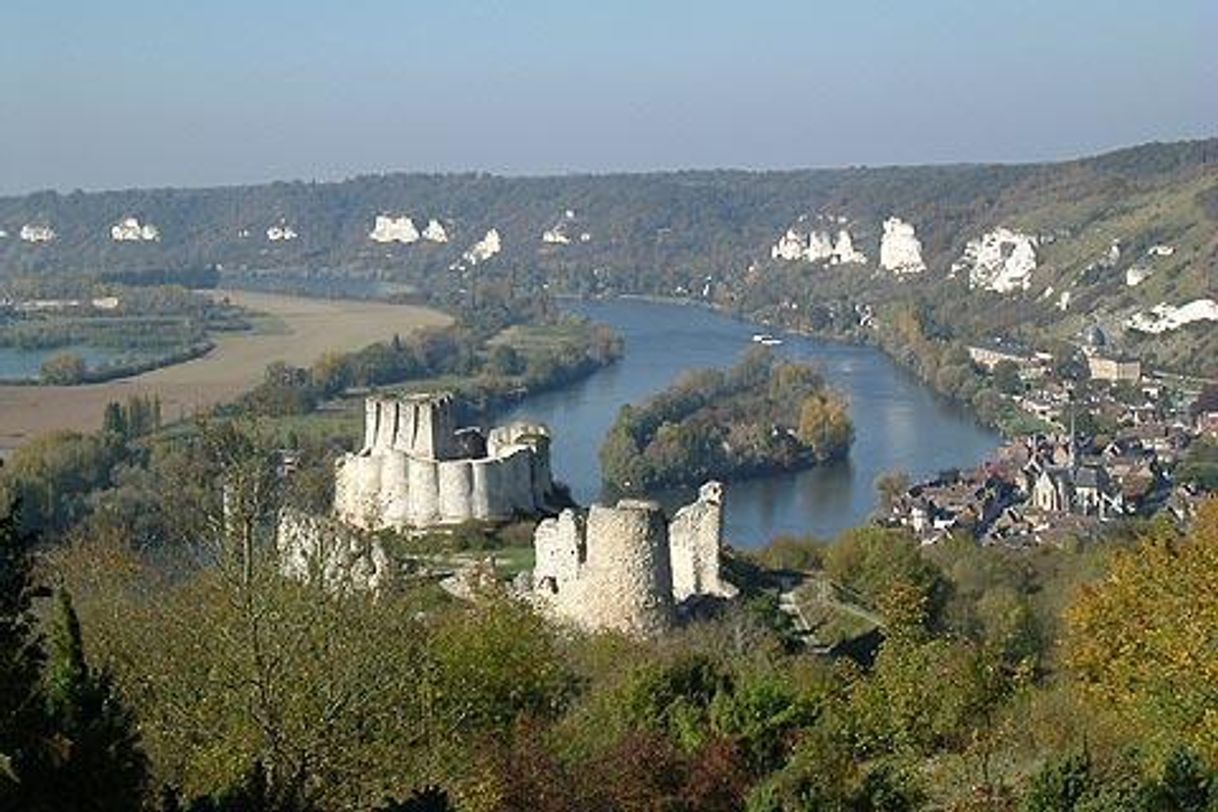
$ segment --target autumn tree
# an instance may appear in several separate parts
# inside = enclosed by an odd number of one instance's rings
[[[1068,611],[1064,658],[1082,687],[1100,708],[1113,710],[1142,733],[1148,742],[1162,749],[1181,741],[1189,745],[1211,765],[1218,765],[1218,728],[1212,712],[1218,704],[1218,500],[1212,499],[1203,505],[1192,529],[1183,540],[1152,532],[1134,549],[1116,554],[1108,573],[1099,583],[1085,587]]]

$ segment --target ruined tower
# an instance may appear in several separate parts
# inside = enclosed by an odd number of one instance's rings
[[[535,532],[535,565],[531,582],[532,595],[545,613],[587,630],[612,630],[636,636],[654,636],[674,624],[676,605],[696,595],[731,597],[737,590],[721,578],[719,569],[722,540],[722,485],[713,481],[701,487],[699,499],[679,510],[670,525],[657,502],[625,498],[613,506],[593,505],[584,513],[565,509],[558,517],[542,521]]]

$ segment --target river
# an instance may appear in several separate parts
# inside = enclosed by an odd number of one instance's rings
[[[811,535],[825,539],[865,522],[876,506],[875,480],[883,473],[901,469],[917,479],[949,468],[974,466],[992,452],[1000,442],[998,435],[981,427],[967,412],[937,396],[877,349],[787,335],[777,350],[782,357],[817,364],[834,387],[848,395],[856,439],[846,461],[799,472],[727,483],[725,537],[738,547],[757,547],[782,534]],[[564,301],[567,310],[613,326],[625,339],[624,359],[574,385],[526,399],[496,422],[518,419],[544,422],[553,433],[553,466],[556,477],[568,484],[580,505],[601,499],[598,448],[622,404],[637,402],[667,387],[683,370],[730,366],[752,346],[751,337],[767,329],[699,307],[625,299],[604,301]],[[659,495],[668,507],[688,500],[693,491]]]

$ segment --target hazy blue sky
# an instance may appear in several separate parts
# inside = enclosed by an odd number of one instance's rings
[[[1006,0],[663,2],[610,0],[551,2],[192,0],[4,0],[0,7],[0,193],[34,189],[223,184],[281,178],[335,178],[366,171],[480,169],[510,174],[696,167],[775,167],[1035,159],[1073,156],[1149,140],[1218,134],[1218,0]]]

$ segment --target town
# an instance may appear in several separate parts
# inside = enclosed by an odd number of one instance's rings
[[[1165,514],[1180,524],[1191,520],[1212,484],[1213,461],[1218,451],[1218,381],[1144,370],[1139,359],[1110,351],[1103,332],[1093,327],[1070,364],[1055,364],[1054,356],[999,339],[967,347],[971,361],[979,371],[993,378],[997,389],[1031,419],[1037,430],[1009,437],[993,456],[970,470],[949,470],[897,492],[891,486],[877,518],[880,524],[910,528],[925,545],[961,533],[985,545],[1032,546],[1098,536],[1106,525],[1124,519]]]

